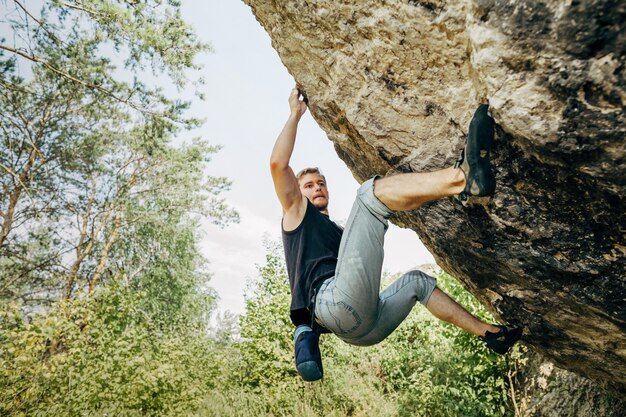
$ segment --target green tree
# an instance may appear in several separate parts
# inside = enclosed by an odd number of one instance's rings
[[[33,10],[30,3],[17,0],[8,0],[1,5],[0,14],[5,17],[0,23],[12,36],[0,42],[0,48],[13,60],[26,60],[38,67],[44,68],[53,76],[71,80],[75,85],[100,93],[141,112],[181,120],[175,108],[179,103],[166,98],[159,88],[150,88],[138,80],[143,70],[150,70],[155,74],[167,74],[177,87],[182,88],[188,83],[189,70],[201,68],[193,62],[198,53],[209,49],[208,45],[198,40],[190,25],[182,19],[180,11],[180,0],[154,0],[142,1],[110,0],[72,1],[42,0],[40,12]],[[116,72],[111,62],[111,55],[124,66],[125,72]],[[131,83],[126,82],[125,73],[135,75]],[[194,83],[202,84],[202,78],[197,78]],[[111,51],[107,57],[102,51]]]
[[[201,122],[184,116],[189,104],[165,93],[163,89],[139,81],[147,71],[168,78],[154,83],[186,87],[188,71],[195,69],[194,55],[206,49],[180,17],[178,1],[45,1],[41,13],[35,13],[19,1],[4,2],[3,27],[12,30],[11,43],[0,41],[0,175],[0,409],[1,415],[193,415],[212,389],[218,370],[214,344],[207,336],[207,319],[215,303],[206,262],[198,251],[199,228],[204,218],[223,226],[237,219],[237,215],[220,196],[231,184],[226,178],[206,176],[206,165],[218,148],[198,139],[183,143],[175,141],[181,131],[198,126]]]
[[[99,290],[92,298],[63,301],[45,315],[36,315],[27,321],[16,307],[3,305],[0,311],[0,413],[7,416],[81,416],[85,415],[164,416],[196,415],[199,408],[215,386],[215,377],[219,372],[219,363],[215,362],[214,344],[206,335],[205,327],[198,321],[190,320],[171,326],[144,309],[149,297],[145,292],[131,291],[128,287],[113,284]],[[49,349],[52,339],[60,341],[53,355]]]
[[[246,366],[243,370],[245,382],[252,386],[282,385],[291,383],[297,375],[293,361],[293,343],[292,339],[293,329],[289,315],[290,295],[287,274],[280,244],[266,240],[265,244],[267,251],[265,264],[257,266],[259,273],[258,279],[249,285],[246,296],[246,313],[241,319],[241,336],[244,341],[240,346]]]
[[[0,72],[0,130],[0,254],[0,299],[21,301],[23,305],[40,307],[62,298],[71,298],[87,287],[91,292],[114,274],[139,288],[152,285],[141,277],[148,267],[164,280],[193,270],[199,264],[196,257],[177,263],[178,269],[168,263],[177,250],[177,242],[168,238],[184,217],[196,222],[201,214],[222,225],[237,220],[236,215],[218,195],[230,186],[226,178],[203,176],[203,168],[218,148],[199,140],[182,147],[172,147],[172,139],[181,131],[198,125],[199,121],[183,116],[189,104],[167,97],[160,88],[151,88],[137,80],[143,69],[152,69],[155,75],[165,73],[179,87],[186,85],[188,71],[197,68],[192,61],[196,54],[207,49],[180,17],[179,3],[174,1],[125,2],[121,1],[67,2],[46,1],[39,15],[17,0],[3,3],[8,18],[2,23],[13,31],[13,45],[0,42],[0,51],[5,53]],[[19,59],[32,63],[31,71],[21,78],[15,69]],[[136,77],[130,82],[113,65],[118,61]],[[195,240],[192,226],[180,228],[182,236]],[[163,308],[186,304],[180,297],[177,302],[162,302]],[[119,55],[114,60],[102,53],[108,49]],[[179,285],[204,285],[190,280],[182,280]]]

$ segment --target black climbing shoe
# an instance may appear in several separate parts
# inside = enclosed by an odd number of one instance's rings
[[[499,354],[504,354],[519,340],[522,335],[522,327],[508,327],[499,325],[500,331],[496,333],[494,333],[487,331],[484,336],[481,337],[490,349]]]
[[[458,197],[461,202],[466,205],[469,197],[483,197],[492,196],[495,190],[495,176],[491,167],[490,158],[490,151],[492,146],[494,135],[494,122],[488,113],[488,105],[483,105],[479,106],[475,112],[469,127],[469,131],[465,147],[462,151],[460,157],[455,164],[455,168],[459,168],[464,172],[466,179],[466,185],[464,190],[460,193]]]
[[[301,325],[296,328],[294,336],[295,344],[295,356],[296,370],[303,380],[310,382],[320,380],[323,376],[323,371],[321,355],[319,347],[319,340],[320,334],[307,325]]]

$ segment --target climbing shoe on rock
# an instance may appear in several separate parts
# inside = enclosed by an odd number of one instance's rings
[[[470,124],[466,145],[455,165],[455,168],[460,168],[464,173],[466,180],[466,185],[464,190],[460,193],[458,197],[461,202],[466,205],[468,201],[468,197],[485,197],[492,196],[495,190],[495,176],[491,167],[490,158],[490,152],[494,137],[494,122],[488,112],[488,105],[480,105],[475,112]]]
[[[496,333],[494,333],[487,331],[484,336],[481,337],[490,349],[499,354],[504,354],[519,340],[522,335],[522,327],[508,327],[499,325],[500,331]]]
[[[311,382],[323,378],[323,371],[321,357],[321,353],[319,347],[319,333],[313,330],[310,326],[305,325],[301,325],[296,328],[294,335],[295,345],[295,354],[296,370],[303,380]]]

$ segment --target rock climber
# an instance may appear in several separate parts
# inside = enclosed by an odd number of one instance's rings
[[[326,179],[318,168],[306,168],[295,174],[289,163],[295,144],[298,123],[308,108],[306,100],[297,87],[289,95],[290,115],[275,143],[271,156],[270,169],[276,192],[282,208],[282,236],[291,291],[290,317],[294,325],[295,359],[297,372],[305,381],[316,381],[324,376],[318,338],[321,333],[332,333],[349,344],[364,346],[376,344],[392,333],[407,316],[418,300],[436,317],[455,325],[483,339],[488,347],[502,355],[522,336],[522,328],[490,324],[478,319],[438,288],[434,278],[418,270],[405,273],[381,293],[380,288],[383,257],[383,242],[389,219],[393,212],[417,209],[427,202],[456,195],[463,203],[469,198],[491,196],[495,189],[495,178],[489,157],[494,135],[494,122],[488,113],[488,105],[479,106],[473,117],[464,149],[455,165],[438,171],[419,173],[406,173],[384,177],[376,176],[364,182],[360,187],[344,230],[329,218],[329,193]]]

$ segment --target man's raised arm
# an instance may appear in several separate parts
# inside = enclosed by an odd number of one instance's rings
[[[270,162],[270,168],[276,192],[284,212],[287,215],[293,216],[300,219],[293,219],[299,223],[304,214],[302,211],[306,206],[295,175],[289,163],[294,147],[296,136],[298,122],[302,116],[306,111],[307,107],[305,103],[299,99],[299,92],[297,88],[293,88],[289,97],[289,102],[291,113],[283,129],[277,139],[272,152]]]

